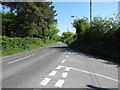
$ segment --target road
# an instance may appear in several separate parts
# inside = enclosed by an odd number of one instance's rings
[[[97,88],[118,88],[118,68],[116,68],[116,65],[112,64],[110,64],[106,61],[89,56],[71,49],[65,44],[60,42],[58,42],[58,43],[35,50],[10,56],[2,58],[2,88],[92,88],[90,89]]]

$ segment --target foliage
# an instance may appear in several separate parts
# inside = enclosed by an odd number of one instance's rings
[[[61,37],[59,35],[55,34],[53,38],[53,40],[57,41],[61,41]]]
[[[71,41],[75,39],[75,34],[71,32],[63,32],[62,34],[61,41],[68,44],[70,43],[70,39]]]
[[[50,27],[49,32],[49,39],[51,40],[57,38],[58,38],[57,32],[58,34],[59,30],[58,28],[57,30],[57,27],[53,25],[48,26]]]
[[[45,39],[50,38],[51,40],[54,36],[54,35],[58,33],[59,31],[55,26],[55,25],[57,22],[57,20],[53,18],[58,14],[56,14],[56,10],[54,10],[54,7],[51,2],[3,2],[2,5],[6,7],[10,8],[10,12],[4,13],[6,12],[2,13],[2,23],[3,21],[2,25],[3,27],[2,34],[3,36],[14,37],[39,37],[45,40]],[[54,32],[52,33],[49,32]]]
[[[80,34],[85,32],[85,31],[89,26],[88,21],[87,23],[88,18],[84,18],[82,19],[74,20],[74,23],[72,24],[76,29],[77,38],[80,38]]]
[[[0,39],[2,39],[2,43],[1,41],[2,45],[2,55],[4,56],[14,54],[21,52],[27,51],[30,50],[39,48],[47,45],[55,43],[55,41],[50,40],[46,40],[46,43],[44,43],[42,39],[38,38],[32,38],[28,37],[22,38],[18,37],[10,38],[12,37],[1,36]]]
[[[16,21],[15,18],[15,14],[13,13],[5,13],[7,14],[3,13],[2,14],[2,35],[11,36],[13,36],[13,34],[15,30],[14,31],[15,21]]]
[[[100,57],[106,58],[106,59],[115,61],[116,62],[120,62],[118,61],[120,58],[120,28],[119,29],[118,25],[117,21],[112,18],[106,19],[107,18],[98,17],[94,17],[92,22],[90,23],[89,24],[87,19],[79,19],[74,21],[73,25],[76,29],[77,39],[76,39],[70,43],[70,47],[81,50],[82,51],[86,53],[93,54],[91,55],[96,55]]]
[[[2,35],[0,38],[2,39],[1,44],[2,42],[2,53],[3,55],[7,55],[14,54],[20,52],[34,49],[50,44],[55,42],[60,39],[60,35],[59,37],[57,34],[59,31],[56,26],[57,22],[57,21],[55,18],[56,14],[56,10],[54,10],[54,7],[51,2],[2,2],[2,6],[11,10],[8,12],[2,12]]]

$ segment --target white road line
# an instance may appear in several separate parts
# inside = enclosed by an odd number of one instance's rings
[[[25,57],[19,59],[9,62],[8,63],[8,64],[12,64],[13,63],[24,59],[35,55],[36,54],[31,54],[33,55],[29,55]]]
[[[92,74],[97,76],[109,79],[115,81],[120,82],[120,81],[119,81],[116,79],[111,78],[107,76],[102,75],[95,73],[89,72],[84,70],[74,69],[76,68],[71,68],[71,69],[79,71],[86,73]]]
[[[71,68],[70,67],[66,67],[65,71],[69,71]]]
[[[115,82],[120,82],[119,80],[111,78],[107,76],[101,75],[96,73],[90,72],[83,70],[78,69],[70,67],[64,66],[62,67],[66,67],[66,71],[68,67],[69,68],[70,68],[70,69],[82,72],[94,75],[101,77],[106,78],[110,80],[117,81]]]
[[[68,54],[70,55],[70,51]]]
[[[59,65],[55,68],[58,70],[62,68],[64,66]]]
[[[68,72],[63,72],[62,77],[66,78],[68,74]]]
[[[44,80],[39,84],[43,85],[47,85],[47,83],[52,79],[50,78],[44,78]]]
[[[64,60],[60,63],[64,63],[66,61]]]
[[[68,57],[68,56],[69,55],[65,56]]]
[[[63,83],[64,85],[64,80],[60,79],[60,81],[59,79],[55,85],[57,87],[62,87]]]
[[[51,71],[53,72],[49,73],[49,76],[55,76],[57,72],[58,71]]]

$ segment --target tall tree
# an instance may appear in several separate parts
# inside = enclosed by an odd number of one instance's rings
[[[2,5],[10,8],[10,12],[14,12],[16,15],[16,20],[18,23],[18,27],[15,29],[18,29],[18,32],[21,32],[21,37],[32,36],[37,36],[42,38],[45,39],[48,34],[46,34],[49,28],[50,28],[49,26],[58,20],[54,19],[54,18],[56,15],[56,11],[54,9],[54,5],[53,7],[51,2],[3,2]]]

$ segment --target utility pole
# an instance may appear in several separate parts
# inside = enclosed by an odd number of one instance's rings
[[[67,33],[69,31],[68,27],[67,29]]]
[[[90,23],[92,20],[92,0],[90,0]]]
[[[120,29],[120,0],[118,3],[118,23]]]

